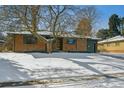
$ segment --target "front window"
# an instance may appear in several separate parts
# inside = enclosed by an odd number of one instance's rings
[[[76,43],[76,39],[68,39],[67,42],[68,44],[72,44],[72,45]]]
[[[24,44],[33,44],[37,43],[37,38],[31,35],[24,35],[23,38]]]

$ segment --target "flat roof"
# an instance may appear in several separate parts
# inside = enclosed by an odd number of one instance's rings
[[[82,35],[77,35],[70,33],[64,33],[60,32],[59,34],[58,32],[58,37],[63,37],[67,38],[65,37],[70,38],[87,38],[97,40],[99,40],[99,38],[87,36],[85,37],[80,36]],[[30,35],[32,33],[28,31],[17,31],[19,32],[15,31],[17,32],[7,32],[7,34],[17,34]],[[53,36],[53,33],[49,31],[38,31],[37,33],[41,35],[44,35]]]
[[[103,40],[98,42],[99,44],[111,42],[119,41],[123,41],[124,40],[124,36],[119,36],[121,35],[117,36],[107,39]]]
[[[26,35],[31,34],[33,34],[31,32],[27,31],[22,31],[16,32],[18,31],[14,32],[7,32],[7,34],[28,34]],[[46,31],[40,31],[36,33],[39,33],[37,34],[44,35],[52,35],[52,32]]]

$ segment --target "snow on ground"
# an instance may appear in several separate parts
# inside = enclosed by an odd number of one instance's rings
[[[100,54],[108,55],[119,58],[123,58],[124,60],[124,53],[111,53],[103,52]]]
[[[0,53],[0,74],[3,74],[1,75],[0,76],[0,81],[21,80],[37,79],[46,78],[61,77],[74,76],[87,75],[102,74],[111,73],[115,73],[124,72],[124,65],[123,60],[119,60],[111,57],[102,56],[97,54],[79,53],[55,53],[51,54],[39,53]],[[8,77],[9,78],[4,78],[4,77]],[[9,67],[11,68],[8,68]]]
[[[30,87],[34,88],[32,87],[40,88],[44,88],[42,87],[49,88],[124,88],[124,80],[123,82],[124,78],[123,76],[123,78],[119,78],[122,80],[116,79],[107,79],[93,80],[85,80],[73,82],[67,82],[59,84],[48,84],[42,85],[44,84],[40,85],[41,84],[38,85],[28,86],[26,87]],[[26,86],[22,86],[20,87],[24,87]]]
[[[12,87],[27,88],[124,88],[124,77],[119,77],[115,78],[103,78],[87,80],[82,79],[78,78],[66,80],[65,82],[55,83],[41,84],[28,85],[22,86],[14,86]]]

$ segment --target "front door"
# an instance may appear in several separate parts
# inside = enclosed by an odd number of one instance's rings
[[[87,52],[95,53],[96,51],[96,41],[94,40],[88,39],[87,42]]]
[[[56,45],[57,43],[56,48],[57,51],[62,51],[63,49],[63,40],[64,39],[60,38],[58,39]]]

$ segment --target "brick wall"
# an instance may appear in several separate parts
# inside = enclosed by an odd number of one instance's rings
[[[30,51],[45,51],[46,50],[45,46],[46,48],[46,44],[44,42],[40,42],[38,39],[38,42],[35,44],[24,44],[23,39],[23,35],[15,35],[15,40],[14,38],[15,42],[14,47],[13,45],[14,49],[13,47],[14,50],[15,51],[19,52]]]
[[[76,39],[76,43],[71,45],[72,44],[68,44],[67,40],[69,39],[65,38],[63,40],[63,51],[82,51],[82,52],[87,50],[87,40],[85,39]]]
[[[49,52],[57,50],[57,49],[61,49],[63,51],[79,51],[84,52],[82,51],[87,51],[87,39],[76,39],[76,43],[74,44],[68,44],[67,40],[69,39],[67,38],[60,39],[63,41],[60,43],[60,40],[58,43],[58,41],[52,44],[48,43],[48,44],[43,43],[45,42],[41,42],[38,40],[39,41],[35,44],[24,44],[23,39],[23,35],[15,35],[15,39],[13,39],[13,51],[18,52],[33,51],[40,51]],[[59,48],[59,45],[58,44],[61,44],[62,42],[62,45],[60,45],[62,48]]]

